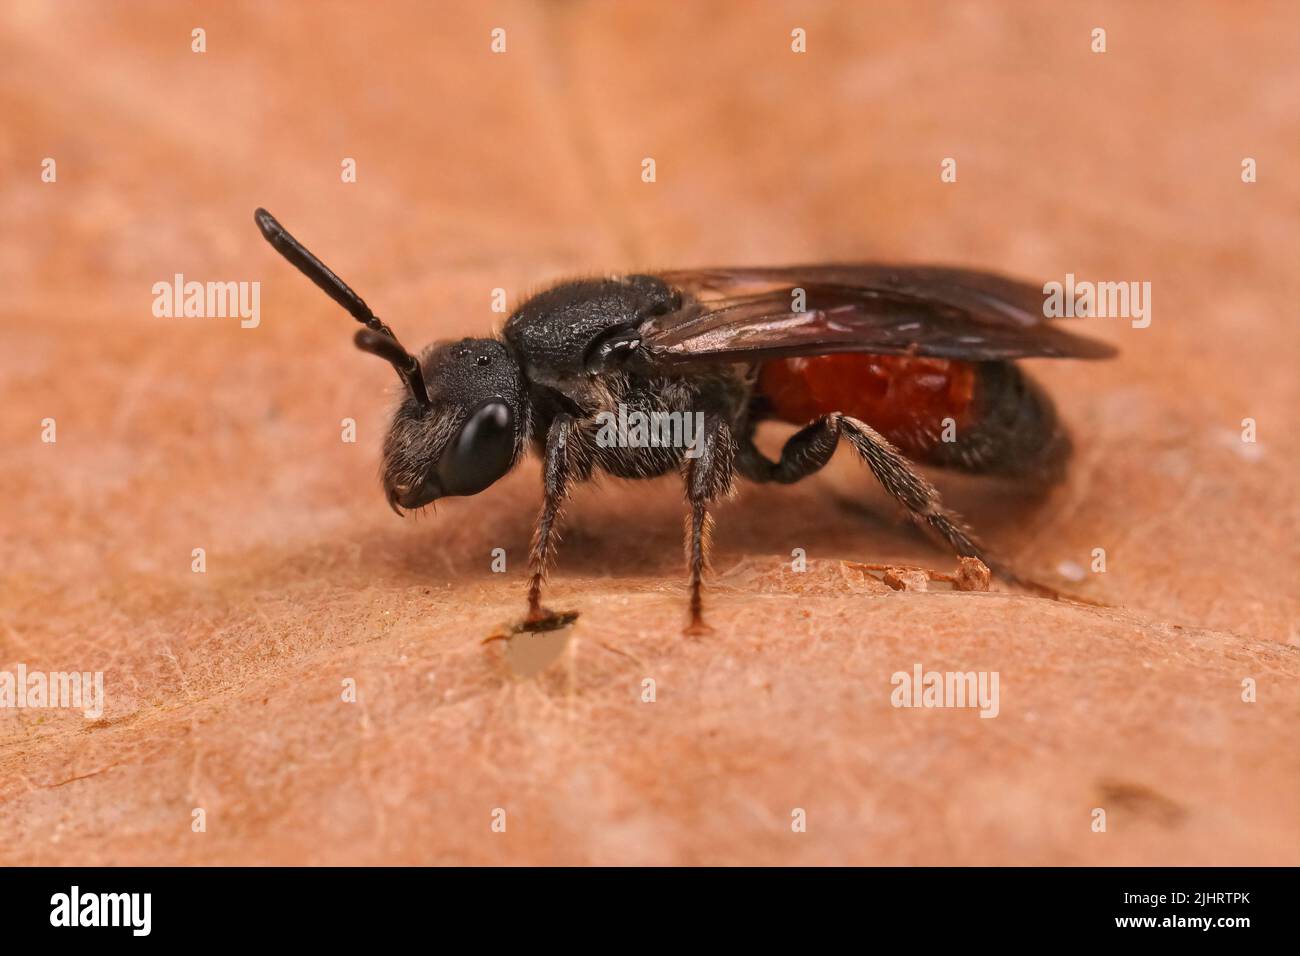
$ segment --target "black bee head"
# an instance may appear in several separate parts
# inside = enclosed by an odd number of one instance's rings
[[[426,349],[419,362],[428,402],[409,391],[397,409],[385,441],[382,471],[385,493],[393,510],[420,508],[441,497],[475,495],[508,473],[524,452],[527,426],[523,379],[518,363],[504,344],[494,339],[465,339],[458,342],[436,344]]]
[[[419,508],[441,497],[475,495],[506,474],[520,457],[527,437],[528,417],[522,370],[504,343],[491,339],[469,339],[430,346],[419,359],[405,349],[390,328],[376,316],[363,299],[291,234],[266,209],[257,209],[254,219],[263,236],[280,254],[365,327],[355,334],[356,346],[389,362],[405,385],[405,395],[394,416],[384,445],[383,482],[388,502],[400,516],[402,508]]]

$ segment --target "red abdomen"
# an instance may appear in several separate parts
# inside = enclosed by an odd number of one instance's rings
[[[767,361],[759,371],[758,392],[767,399],[774,417],[799,426],[826,414],[838,411],[867,423],[906,454],[917,460],[925,460],[941,439],[945,419],[951,418],[959,432],[969,424],[977,385],[977,369],[972,363],[929,357],[848,353]]]

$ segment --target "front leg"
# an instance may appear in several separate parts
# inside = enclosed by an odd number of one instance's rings
[[[528,611],[522,629],[530,631],[553,630],[572,622],[577,616],[576,612],[553,612],[541,606],[541,590],[558,538],[557,527],[571,482],[583,479],[590,471],[581,447],[581,438],[573,418],[562,413],[553,420],[548,431],[543,465],[544,499],[533,537],[530,559],[531,572],[528,593]]]
[[[690,621],[684,632],[690,636],[700,636],[710,633],[712,629],[704,623],[702,616],[702,578],[712,521],[708,513],[708,506],[716,499],[730,494],[733,488],[735,452],[730,430],[720,417],[706,416],[698,457],[685,459],[684,471],[687,499],[692,511],[687,523],[686,547],[690,580]]]

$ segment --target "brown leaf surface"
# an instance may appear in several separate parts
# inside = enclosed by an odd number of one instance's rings
[[[1160,5],[782,4],[135,4],[130,11],[88,2],[9,5],[0,13],[0,274],[4,287],[0,669],[104,670],[109,700],[99,721],[61,711],[0,711],[0,863],[562,863],[1295,864],[1300,862],[1300,629],[1296,434],[1300,228],[1300,46],[1287,5]],[[1151,281],[1152,327],[1098,319],[1091,329],[1123,350],[1110,364],[1040,363],[1034,368],[1073,427],[1078,452],[1069,482],[1037,503],[1004,486],[937,475],[951,502],[1026,573],[1112,607],[1081,607],[1015,593],[899,592],[851,570],[855,561],[954,567],[903,526],[849,454],[797,489],[747,488],[719,513],[708,639],[685,640],[679,486],[609,482],[576,495],[547,603],[583,614],[547,647],[480,641],[523,612],[525,548],[539,497],[535,462],[484,494],[401,523],[386,509],[374,475],[393,385],[391,371],[350,347],[351,322],[268,250],[251,223],[255,206],[271,208],[412,343],[492,328],[491,289],[519,297],[558,277],[591,271],[871,258],[947,262],[1036,277]],[[890,676],[915,666],[1000,673],[1001,713],[892,708]],[[179,273],[196,280],[262,281],[261,321],[153,318],[151,285]],[[958,158],[958,183],[939,183],[939,161]],[[808,54],[789,52],[792,27],[808,29]],[[1108,29],[1108,54],[1088,52],[1095,25]],[[488,52],[494,26],[507,28],[508,53]],[[340,183],[342,157],[358,160],[358,183]],[[1239,181],[1244,156],[1259,161],[1258,183]],[[58,182],[40,182],[41,158],[57,159]],[[507,550],[508,572],[490,573],[491,549]],[[190,52],[192,28],[207,29],[207,53]],[[1107,552],[1106,574],[1086,572],[1096,547]],[[1245,417],[1258,422],[1258,444],[1239,441]],[[657,159],[657,183],[640,182],[644,156]],[[358,421],[358,443],[339,441],[345,417]],[[45,417],[57,419],[57,444],[39,441]],[[788,570],[793,548],[809,555],[805,575]],[[1107,809],[1107,833],[1090,831],[1094,807]],[[196,547],[207,550],[207,574],[189,570]],[[792,809],[807,811],[807,833],[791,832]],[[493,809],[506,809],[507,833],[490,831]],[[1241,701],[1243,678],[1257,682],[1258,702]]]

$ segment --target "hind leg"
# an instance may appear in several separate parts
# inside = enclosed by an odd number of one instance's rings
[[[844,415],[839,422],[840,431],[851,443],[887,492],[906,508],[913,521],[946,542],[958,556],[978,558],[991,568],[996,568],[998,564],[987,556],[969,528],[960,517],[946,508],[937,489],[911,467],[911,463],[885,438],[865,423]]]
[[[913,521],[942,540],[959,556],[977,558],[1001,575],[1011,580],[1017,580],[1014,574],[986,553],[959,516],[945,508],[937,489],[914,470],[909,461],[880,434],[861,421],[838,413],[832,413],[814,421],[788,440],[777,463],[767,459],[747,442],[738,459],[739,470],[746,477],[759,482],[793,483],[821,469],[830,459],[841,435],[849,440],[885,490],[906,509]]]

